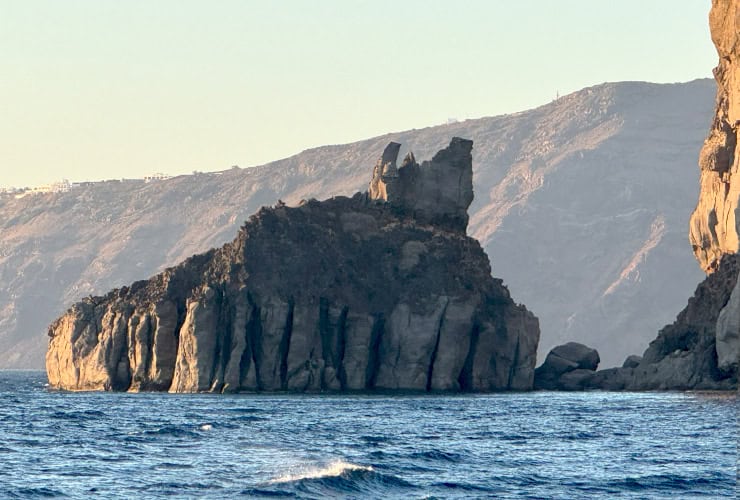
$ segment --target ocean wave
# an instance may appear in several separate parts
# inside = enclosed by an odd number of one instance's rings
[[[56,411],[51,414],[51,418],[56,419],[68,420],[73,421],[79,421],[95,419],[99,419],[105,417],[105,413],[101,411],[97,410],[85,410],[81,411]]]
[[[133,432],[129,433],[124,440],[137,442],[142,440],[155,439],[161,437],[169,437],[182,439],[189,438],[199,438],[201,433],[196,431],[201,429],[191,425],[164,425],[162,427]]]
[[[291,472],[269,481],[269,484],[275,484],[299,481],[307,479],[317,479],[329,477],[337,477],[349,471],[366,471],[370,472],[374,471],[373,466],[365,466],[354,464],[340,460],[338,460],[321,467],[310,466],[295,472]]]
[[[722,474],[717,472],[700,477],[688,477],[672,473],[647,475],[635,477],[628,477],[623,479],[610,482],[609,486],[616,487],[623,490],[640,491],[684,491],[712,490],[716,488],[718,491],[727,487],[733,486],[735,478],[730,475]]]
[[[348,494],[366,497],[381,497],[390,492],[396,495],[400,489],[414,488],[410,483],[394,475],[381,473],[371,466],[354,464],[342,460],[338,460],[322,466],[310,466],[295,470],[271,480],[266,486],[275,488],[282,493],[286,493],[290,490],[295,491],[298,496],[316,498]]]
[[[264,410],[259,408],[255,408],[247,407],[245,408],[229,408],[224,410],[224,411],[229,413],[246,414],[263,413],[266,411]]]
[[[250,422],[267,421],[268,419],[264,417],[257,416],[251,415],[240,415],[236,417],[235,417],[231,420],[235,421],[244,422]]]
[[[66,496],[63,492],[53,489],[45,487],[41,487],[37,488],[21,488],[16,490],[4,491],[0,491],[4,498],[21,498],[25,499],[34,498],[53,498]]]

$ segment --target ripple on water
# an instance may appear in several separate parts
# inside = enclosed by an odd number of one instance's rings
[[[416,452],[409,455],[409,459],[416,460],[420,459],[422,460],[436,462],[446,462],[457,463],[463,461],[463,454],[433,449],[431,450]]]

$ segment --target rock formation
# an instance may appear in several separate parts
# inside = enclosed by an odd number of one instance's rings
[[[714,0],[709,17],[711,34],[719,56],[719,63],[714,72],[718,88],[715,115],[710,132],[700,153],[699,164],[701,171],[699,200],[690,222],[690,240],[699,264],[709,276],[698,286],[694,295],[674,323],[663,328],[641,358],[630,356],[621,367],[581,375],[575,384],[564,376],[549,382],[545,388],[568,390],[592,388],[614,390],[672,390],[701,389],[736,390],[738,386],[738,366],[740,362],[740,261],[738,242],[740,231],[740,216],[737,211],[740,195],[740,160],[736,151],[740,118],[740,0]],[[538,371],[547,369],[544,365]]]
[[[502,281],[492,277],[488,258],[477,241],[465,235],[468,207],[472,200],[472,141],[454,138],[448,147],[420,166],[410,154],[400,168],[395,165],[399,145],[391,143],[376,166],[369,192],[321,201],[305,201],[295,208],[281,204],[260,210],[244,224],[234,242],[192,258],[151,278],[78,303],[50,326],[46,365],[50,386],[70,390],[151,390],[185,392],[363,390],[478,391],[531,389],[539,333],[538,320],[522,306],[514,303]]]
[[[715,271],[724,255],[739,252],[736,213],[740,196],[740,175],[738,171],[740,160],[735,154],[740,123],[740,20],[740,12],[737,0],[714,0],[709,19],[711,35],[719,57],[719,62],[713,73],[718,86],[714,119],[709,134],[700,153],[699,163],[701,171],[699,200],[690,222],[690,238],[694,252],[702,268],[708,273]]]
[[[740,160],[736,153],[740,111],[740,2],[736,0],[714,0],[709,17],[710,31],[719,56],[719,63],[714,72],[718,88],[715,115],[709,134],[700,153],[699,164],[701,171],[699,200],[690,222],[690,240],[699,264],[710,275],[698,287],[693,297],[674,323],[664,328],[646,350],[642,361],[626,378],[625,387],[634,389],[677,388],[733,389],[737,387],[740,346],[740,262],[738,240],[740,221],[737,215],[740,195]]]
[[[398,166],[411,148],[419,159],[430,159],[455,136],[472,138],[475,143],[473,163],[475,199],[469,208],[468,235],[478,239],[492,262],[494,275],[503,279],[515,297],[537,313],[541,323],[540,360],[553,347],[572,340],[599,348],[603,366],[619,366],[627,355],[644,351],[662,325],[672,322],[703,275],[685,238],[696,191],[696,156],[711,120],[716,83],[706,79],[674,84],[635,82],[608,83],[584,89],[532,110],[389,134],[348,144],[318,147],[259,167],[186,175],[151,183],[133,179],[91,183],[63,193],[16,197],[0,192],[0,368],[43,368],[48,325],[82,297],[100,294],[159,273],[189,257],[232,241],[243,221],[262,207],[282,198],[290,207],[315,196],[320,199],[367,190],[369,170],[390,140],[403,144],[398,155]]]
[[[468,224],[467,208],[473,200],[472,168],[467,168],[467,164],[473,164],[468,141],[459,140],[451,142],[450,147],[437,153],[432,160],[419,165],[411,152],[406,156],[400,169],[396,164],[401,144],[390,142],[374,169],[369,191],[369,198],[383,200],[413,216],[417,221],[431,223],[464,231]]]
[[[543,365],[536,369],[535,386],[542,389],[563,390],[599,389],[608,390],[737,390],[737,337],[720,336],[717,328],[718,318],[737,319],[737,315],[723,316],[728,309],[728,299],[736,286],[740,269],[740,259],[733,255],[722,259],[719,269],[698,286],[695,294],[673,324],[664,327],[642,356],[629,356],[621,368],[613,368],[596,371],[582,370],[572,364],[553,364],[551,358],[555,350],[551,351]]]
[[[535,370],[534,385],[536,389],[557,390],[581,390],[583,382],[591,377],[597,368],[600,361],[600,357],[597,351],[582,344],[571,342],[552,349],[548,354],[543,364]]]

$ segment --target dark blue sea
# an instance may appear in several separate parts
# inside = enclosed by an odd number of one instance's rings
[[[736,395],[713,393],[547,393],[476,395],[194,395],[103,393],[66,393],[47,390],[45,373],[0,371],[0,498],[160,498],[232,498],[236,497],[359,498],[736,498],[738,425]]]

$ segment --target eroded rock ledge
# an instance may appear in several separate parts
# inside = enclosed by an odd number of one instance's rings
[[[502,282],[492,277],[488,258],[477,241],[466,236],[467,208],[472,200],[472,142],[454,137],[450,146],[419,166],[412,156],[396,169],[397,145],[389,145],[376,167],[369,193],[302,203],[298,208],[280,204],[260,210],[245,223],[234,242],[194,257],[150,279],[78,303],[51,325],[46,363],[50,386],[61,389],[193,392],[361,390],[480,391],[531,389],[539,331],[537,319],[522,306],[514,303]]]

